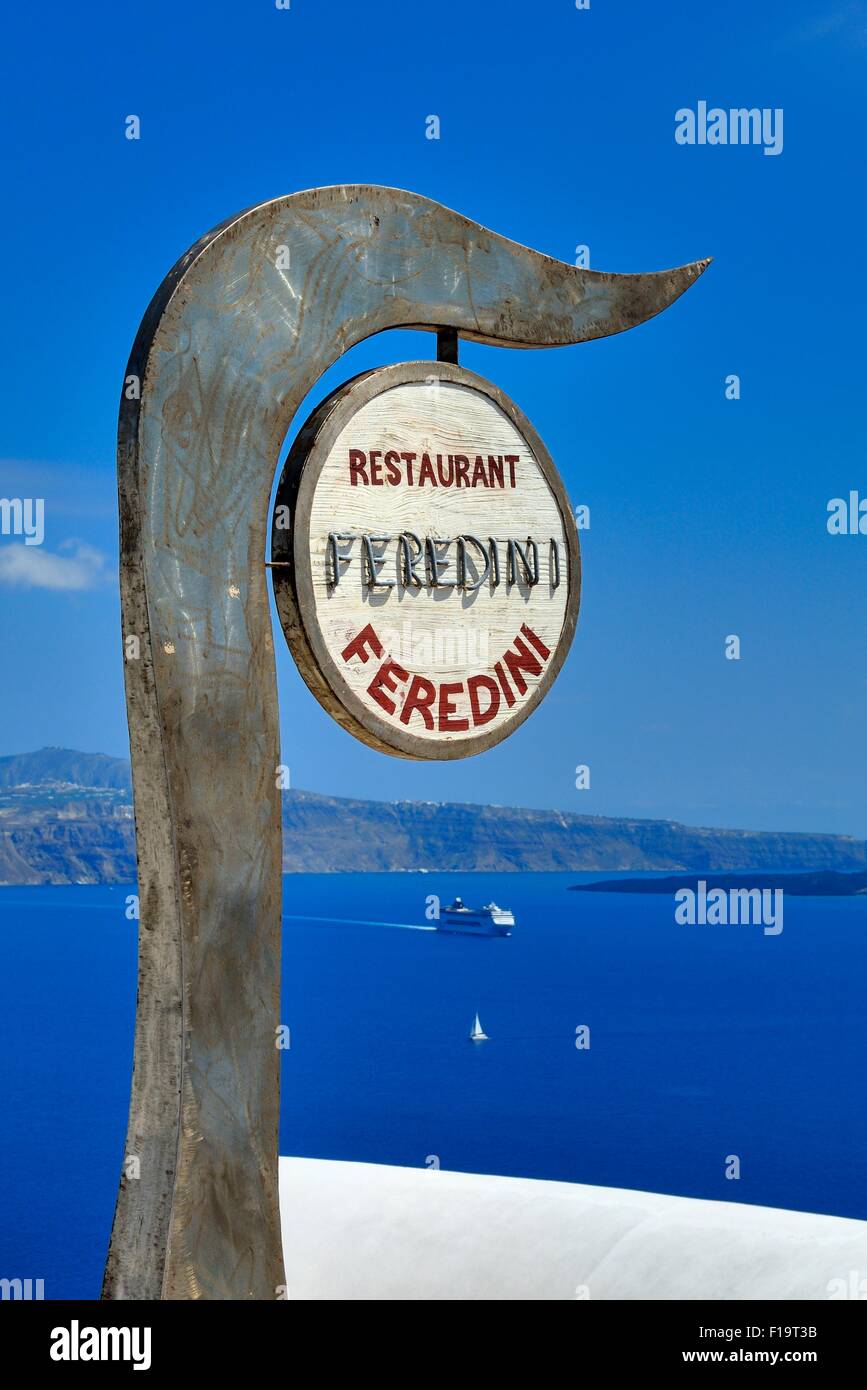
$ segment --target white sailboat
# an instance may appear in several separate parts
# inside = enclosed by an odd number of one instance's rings
[[[476,1012],[474,1023],[469,1036],[469,1040],[476,1042],[488,1040],[488,1036],[483,1030],[480,1021],[478,1012]]]

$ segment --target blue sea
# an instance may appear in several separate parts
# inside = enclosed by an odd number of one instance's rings
[[[569,893],[569,885],[594,876],[570,874],[298,875],[285,878],[283,1021],[291,1030],[291,1048],[283,1054],[281,1153],[566,1180],[867,1217],[867,1108],[864,1103],[867,901],[786,897],[783,934],[765,937],[760,927],[678,926],[670,896]],[[97,1298],[123,1150],[132,1055],[137,924],[125,917],[126,887],[0,888],[0,1277],[44,1278],[46,1298]],[[473,939],[422,930],[429,895],[449,901],[456,892],[473,905],[493,899],[514,910],[519,924],[509,939]],[[490,1041],[473,1045],[466,1039],[476,1010]],[[740,1157],[740,1179],[725,1178],[728,1155]],[[590,1028],[590,1049],[574,1046],[580,1025]]]

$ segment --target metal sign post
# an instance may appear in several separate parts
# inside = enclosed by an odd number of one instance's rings
[[[578,269],[521,247],[422,197],[385,188],[341,185],[276,199],[231,218],[194,245],[165,279],[144,316],[128,365],[120,412],[118,453],[123,637],[135,804],[140,906],[138,1003],[129,1130],[103,1290],[112,1299],[279,1299],[285,1286],[277,1194],[281,857],[277,692],[265,565],[269,499],[280,448],[300,403],[322,373],[353,344],[391,327],[437,331],[443,365],[424,364],[437,389],[399,367],[337,394],[334,417],[317,416],[286,476],[298,497],[287,533],[275,526],[272,560],[281,617],[307,683],[344,726],[375,746],[407,756],[459,757],[498,741],[533,710],[564,657],[576,623],[579,580],[577,538],[560,482],[533,428],[497,390],[453,366],[458,337],[508,347],[554,347],[630,329],[668,306],[703,272],[707,261],[656,274],[622,276]],[[487,653],[458,656],[442,672],[418,670],[386,651],[378,625],[395,595],[390,579],[419,610],[434,635],[458,608],[470,626],[490,630]],[[402,458],[388,473],[388,449],[428,456],[441,492],[412,493]],[[354,485],[339,430],[359,432]],[[396,421],[418,435],[380,450],[375,430],[393,436]],[[365,500],[328,521],[328,494]],[[400,408],[372,424],[358,415],[383,400]],[[455,486],[459,456],[465,456],[469,488]]]

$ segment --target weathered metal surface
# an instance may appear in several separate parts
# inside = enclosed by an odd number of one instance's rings
[[[118,448],[123,633],[140,638],[141,656],[124,664],[134,782],[141,917],[135,1062],[126,1155],[140,1160],[140,1178],[121,1178],[103,1295],[115,1299],[275,1299],[283,1283],[277,1185],[279,1063],[280,819],[275,770],[280,760],[274,659],[264,566],[269,496],[281,443],[302,398],[331,363],[354,343],[390,327],[450,328],[477,341],[524,348],[574,344],[632,327],[668,306],[696,279],[706,261],[653,275],[620,276],[576,269],[515,244],[420,196],[382,188],[356,186],[314,190],[271,201],[229,219],[190,249],[163,282],[143,319],[126,373],[141,382],[141,399],[121,399]]]

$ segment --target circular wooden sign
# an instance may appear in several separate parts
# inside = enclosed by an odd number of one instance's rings
[[[319,406],[299,433],[278,485],[272,529],[272,573],[277,609],[291,652],[309,688],[340,724],[371,747],[407,758],[444,760],[468,756],[497,744],[522,723],[542,699],[562,665],[575,632],[580,598],[580,557],[577,530],[558,472],[533,427],[513,403],[485,379],[447,362],[416,362],[379,369],[349,381]]]

